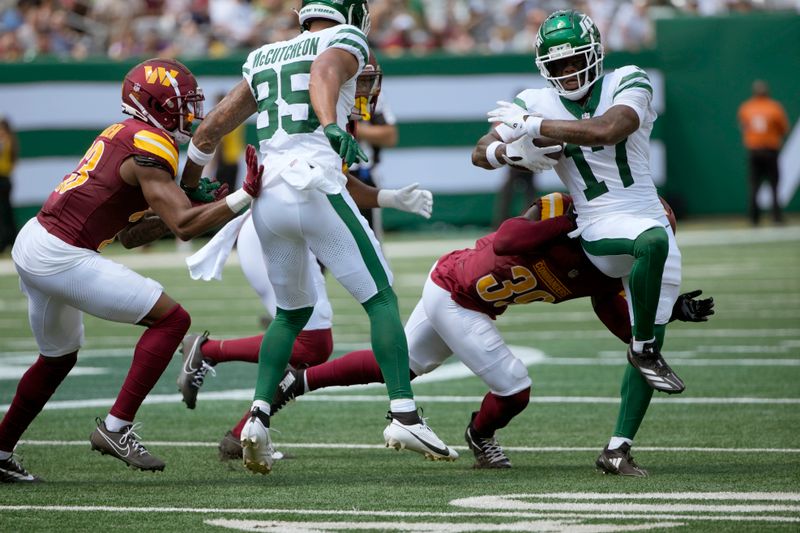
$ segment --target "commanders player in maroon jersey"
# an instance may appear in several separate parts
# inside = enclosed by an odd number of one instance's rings
[[[20,437],[74,365],[83,339],[83,312],[112,321],[142,325],[146,328],[135,348],[131,367],[113,407],[89,437],[92,448],[142,470],[163,470],[165,465],[142,445],[133,422],[138,409],[166,367],[190,326],[190,315],[164,291],[162,285],[98,254],[121,232],[131,231],[148,210],[152,210],[166,227],[185,241],[231,219],[259,193],[263,166],[258,165],[255,149],[248,146],[248,172],[243,188],[219,201],[194,206],[189,197],[211,199],[210,186],[198,191],[199,183],[183,183],[184,191],[175,183],[178,167],[178,143],[189,142],[192,121],[202,119],[203,96],[192,73],[180,62],[153,58],[134,67],[124,78],[122,90],[122,110],[133,117],[107,127],[94,141],[76,169],[61,181],[35,218],[31,219],[21,231],[11,254],[28,300],[29,320],[41,354],[21,379],[14,399],[0,426],[0,479],[4,482],[37,482],[11,455]]]
[[[465,438],[476,459],[475,468],[507,468],[512,465],[495,438],[496,430],[503,428],[528,405],[531,383],[526,367],[509,349],[493,322],[509,305],[537,302],[557,303],[590,296],[595,313],[611,332],[625,343],[630,343],[631,331],[628,307],[620,280],[607,277],[594,267],[576,241],[566,236],[574,227],[574,217],[570,216],[571,198],[555,193],[539,199],[527,216],[508,219],[497,231],[478,240],[473,248],[451,252],[438,260],[424,286],[422,298],[406,323],[412,378],[430,372],[454,354],[490,387],[489,391],[466,429]],[[362,350],[305,370],[287,369],[272,405],[273,414],[289,400],[306,392],[326,387],[381,382],[381,373],[370,350]],[[604,457],[616,460],[615,451],[605,448],[596,465],[607,473],[640,476],[647,475],[630,457],[630,444],[645,414],[653,391],[635,369],[625,374],[621,391],[622,401],[615,437],[628,440],[628,447],[622,452],[616,452],[621,461],[601,461]],[[673,319],[704,322],[713,312],[713,299],[695,300],[700,291],[680,295],[673,311]]]

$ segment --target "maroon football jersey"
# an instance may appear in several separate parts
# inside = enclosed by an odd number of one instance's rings
[[[108,127],[97,137],[74,172],[67,175],[50,195],[37,217],[49,233],[74,246],[95,250],[99,250],[114,240],[115,236],[131,222],[138,220],[147,209],[148,205],[140,188],[125,183],[120,176],[120,166],[127,158],[138,155],[147,158],[162,167],[171,170],[173,177],[177,175],[178,157],[177,145],[170,135],[142,121],[132,118]]]
[[[589,261],[577,241],[566,236],[572,224],[563,216],[543,221],[532,221],[522,218],[510,219],[496,232],[479,239],[473,248],[455,251],[442,257],[431,276],[435,283],[450,292],[453,300],[462,306],[488,315],[493,318],[503,313],[509,305],[536,302],[558,303],[575,298],[591,296],[613,299],[619,297],[622,287],[620,280],[606,277]]]

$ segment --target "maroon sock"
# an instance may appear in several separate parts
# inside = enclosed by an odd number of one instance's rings
[[[299,333],[293,346],[290,362],[291,365],[297,368],[302,367],[312,367],[323,363],[328,360],[333,350],[332,329],[311,330],[304,330]]]
[[[57,388],[73,367],[77,359],[77,351],[60,357],[47,357],[40,355],[36,361],[25,373],[19,381],[16,393],[8,410],[0,423],[0,451],[12,452],[21,436],[41,410]]]
[[[332,352],[333,344],[331,329],[319,330],[303,330],[298,336],[293,347],[292,355],[289,363],[296,367],[306,366],[308,367],[318,365],[326,361]],[[231,431],[234,437],[240,438],[242,429],[250,415],[249,410]],[[258,338],[258,345],[255,351],[257,361],[262,336],[252,338]],[[205,346],[207,345],[203,343],[203,354],[207,357]]]
[[[346,354],[340,358],[335,359],[314,367],[308,368],[305,373],[309,391],[332,386],[342,386],[372,383],[383,383],[383,377],[372,350],[361,350]]]
[[[138,410],[147,395],[154,386],[166,368],[177,348],[181,343],[191,324],[190,315],[177,303],[173,308],[146,330],[139,340],[135,348],[132,364],[115,403],[109,414],[122,420],[133,421]]]
[[[529,401],[530,393],[530,386],[524,390],[509,396],[500,396],[490,392],[486,394],[482,402],[480,409],[473,419],[471,424],[476,437],[488,438],[494,435],[496,430],[503,428],[510,422],[512,418],[524,410]]]
[[[263,334],[255,336],[237,339],[221,340],[208,340],[202,344],[201,349],[203,356],[212,360],[214,364],[224,362],[237,361],[257,363],[263,335]]]
[[[238,439],[241,437],[241,432],[243,427],[247,421],[250,417],[250,411],[248,410],[237,424],[231,431],[233,436]]]

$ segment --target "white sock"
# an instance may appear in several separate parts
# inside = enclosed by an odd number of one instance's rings
[[[131,425],[133,421],[128,421],[120,419],[110,414],[109,413],[106,417],[104,422],[106,427],[109,431],[115,432],[119,432],[123,427]]]
[[[626,444],[632,446],[633,441],[630,439],[622,437],[612,437],[609,442],[608,447],[609,451],[610,450],[618,449],[621,445]]]
[[[0,460],[5,460],[10,458],[13,454],[13,452],[10,452],[0,451]]]
[[[390,411],[396,413],[411,412],[416,410],[416,405],[414,399],[400,399],[396,400],[390,400]]]
[[[251,410],[253,407],[257,408],[265,414],[270,415],[271,413],[271,408],[269,403],[262,400],[254,400],[251,406]]]
[[[645,341],[640,341],[634,338],[632,342],[632,346],[633,350],[637,352],[641,352],[643,349],[644,344],[650,343],[655,341],[655,337],[654,337],[649,340]]]

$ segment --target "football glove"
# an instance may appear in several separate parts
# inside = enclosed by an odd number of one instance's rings
[[[338,154],[348,168],[357,162],[367,162],[369,159],[364,153],[354,137],[342,129],[335,123],[331,123],[324,128],[324,133],[328,140],[331,146]]]
[[[192,188],[188,187],[181,183],[181,187],[193,204],[200,204],[209,203],[223,197],[227,194],[228,190],[227,184],[223,184],[211,178],[204,177],[200,179],[197,187]]]
[[[559,145],[555,145],[543,147],[538,147],[533,144],[533,139],[526,135],[513,142],[506,145],[506,151],[503,157],[506,163],[518,167],[522,167],[535,172],[552,169],[557,162],[553,159],[547,156],[547,154],[557,152],[563,148]]]
[[[514,130],[514,137],[518,137],[525,134],[535,138],[540,136],[540,129],[542,118],[540,114],[532,113],[516,104],[504,101],[497,101],[498,107],[487,113],[489,123],[501,122]]]
[[[417,182],[397,190],[383,189],[378,191],[377,201],[380,207],[385,207],[392,208],[418,215],[426,219],[431,218],[433,203],[432,192],[424,189],[418,189],[419,185]]]
[[[247,145],[246,150],[245,157],[247,172],[242,187],[252,198],[257,198],[261,192],[262,178],[264,168],[263,164],[259,166],[256,148],[252,145]]]
[[[702,290],[697,290],[682,294],[678,297],[674,306],[670,321],[677,320],[688,322],[703,322],[707,321],[709,316],[715,314],[713,297],[700,300],[694,299],[698,296],[702,294]]]

